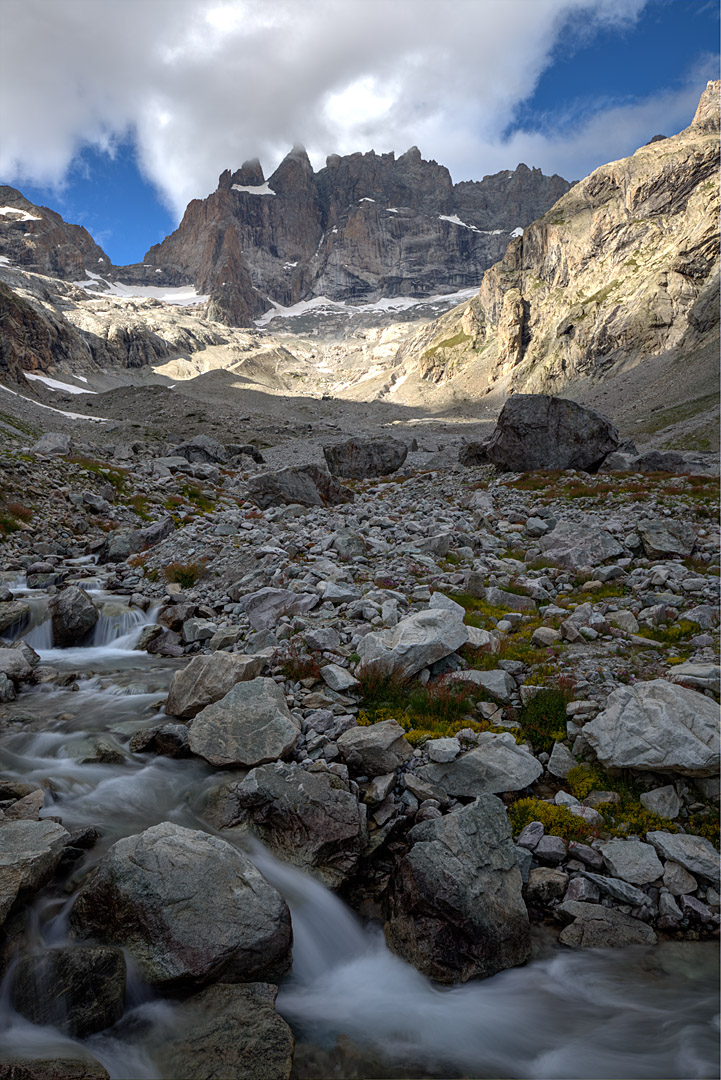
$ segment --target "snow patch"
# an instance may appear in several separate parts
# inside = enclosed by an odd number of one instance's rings
[[[363,304],[351,305],[344,301],[335,301],[322,296],[299,302],[287,308],[271,300],[273,307],[254,322],[259,327],[267,326],[275,317],[288,318],[301,317],[314,310],[328,314],[344,314],[350,317],[361,314],[401,311],[421,305],[425,306],[440,303],[451,303],[458,304],[476,294],[478,290],[474,287],[447,294],[438,294],[427,297],[394,297],[382,298],[377,301]]]
[[[32,215],[27,211],[16,207],[4,206],[6,207],[0,207],[0,215],[5,216],[14,215],[18,215],[17,220],[23,222],[36,220],[41,222],[42,218]]]
[[[476,232],[482,232],[476,227],[468,224],[464,222],[456,215],[439,215],[439,219],[446,221]]]
[[[522,227],[518,227],[510,233],[510,237],[519,237],[523,235],[524,231]]]
[[[9,265],[10,261],[8,257],[6,256],[0,256],[0,265]]]
[[[260,196],[265,195],[275,196],[275,191],[269,187],[268,183],[266,181],[263,185],[249,186],[234,184],[232,186],[232,190]]]
[[[68,418],[74,419],[87,420],[93,422],[111,422],[109,418],[104,418],[96,416],[76,413],[63,410],[41,403],[18,393],[5,386],[0,383],[0,389],[29,403],[37,407],[43,408]]]
[[[296,267],[298,265],[298,261],[293,261],[295,262],[285,262],[282,267],[286,270],[289,270]]]
[[[386,208],[386,212],[388,212],[396,214],[399,212],[397,208]]]
[[[73,394],[95,394],[96,392],[79,388],[74,385],[62,382],[49,377],[29,372],[24,372],[26,379],[33,381],[39,381],[45,384],[51,391],[59,390]]]
[[[113,296],[125,298],[151,298],[175,306],[191,306],[203,303],[209,299],[209,295],[198,294],[193,286],[163,287],[126,285],[118,282],[109,282],[100,276],[86,269],[89,280],[77,281],[73,283],[92,295],[99,296]],[[95,282],[101,283],[105,288],[92,287]]]
[[[374,198],[367,197],[363,197],[358,201],[361,202],[366,202],[375,203],[376,200],[372,199]]]

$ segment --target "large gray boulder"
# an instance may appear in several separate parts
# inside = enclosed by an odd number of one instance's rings
[[[8,630],[16,624],[22,624],[29,618],[31,608],[29,604],[21,600],[9,600],[11,601],[0,602],[0,635]]]
[[[372,776],[380,776],[393,772],[413,756],[412,748],[405,739],[403,730],[397,722],[391,719],[366,726],[356,726],[344,732],[338,739],[338,747],[345,761],[357,771]]]
[[[32,447],[30,453],[45,456],[66,456],[71,453],[72,447],[72,441],[69,435],[62,433],[54,433],[50,432],[43,435]]]
[[[72,585],[63,589],[51,598],[48,609],[52,624],[53,645],[59,648],[81,644],[90,634],[99,618],[99,611],[85,590]]]
[[[618,687],[608,698],[605,709],[584,727],[584,737],[604,766],[617,769],[628,768],[698,777],[716,776],[719,770],[719,711],[715,702],[695,691],[658,679],[653,681]]]
[[[323,447],[323,452],[330,472],[335,476],[358,479],[387,475],[397,470],[405,461],[408,452],[406,444],[390,437],[372,439],[356,438]]]
[[[386,938],[391,949],[428,976],[442,983],[464,982],[471,978],[491,976],[500,970],[526,962],[530,954],[530,930],[527,910],[521,894],[522,882],[508,819],[501,801],[486,794],[458,812],[418,824],[408,834],[413,846],[398,864],[391,881]]]
[[[651,945],[656,943],[656,935],[652,928],[642,921],[625,914],[613,908],[594,903],[578,901],[566,901],[557,909],[561,916],[573,920],[561,933],[559,939],[562,944],[572,948],[598,948],[621,947],[632,945]]]
[[[65,847],[70,842],[70,835],[61,825],[46,819],[39,821],[20,819],[4,823],[0,829],[0,927],[4,922],[9,912],[19,895],[26,890],[37,890],[51,877],[59,862]]]
[[[351,792],[347,783],[334,773],[310,771],[296,764],[277,763],[254,768],[243,781],[227,785],[214,798],[207,818],[219,828],[242,826],[260,838],[279,857],[310,873],[328,887],[337,888],[354,872],[366,839],[365,808]]]
[[[190,463],[216,463],[223,464],[228,461],[228,454],[226,448],[217,440],[205,434],[200,434],[174,448],[172,452],[174,456],[182,457]]]
[[[310,464],[259,474],[248,479],[248,496],[252,502],[261,509],[290,504],[298,504],[309,507],[318,506],[333,506],[353,501],[354,493],[339,483],[322,467]]]
[[[634,885],[647,884],[660,878],[663,873],[663,867],[652,845],[644,843],[636,837],[627,839],[613,839],[602,844],[600,848],[606,867],[613,876]]]
[[[282,688],[272,678],[257,678],[247,682],[238,682],[219,700],[207,706],[196,715],[190,727],[189,745],[192,752],[218,767],[250,767],[278,760],[288,754],[295,746],[300,735],[300,722],[289,712]]]
[[[34,1024],[53,1026],[71,1037],[82,1038],[109,1027],[121,1018],[125,1008],[126,966],[122,950],[110,947],[75,946],[44,949],[27,953],[21,957],[13,971],[11,999],[14,1008]]]
[[[667,833],[659,830],[647,833],[647,839],[664,859],[672,861],[680,865],[691,874],[703,878],[717,886],[719,879],[719,854],[707,838],[690,834],[677,834]]]
[[[488,460],[502,471],[525,471],[541,469],[579,469],[592,472],[598,469],[606,455],[614,451],[619,443],[618,431],[607,418],[570,400],[539,394],[514,394],[505,403],[486,449]]]
[[[288,1080],[293,1062],[294,1039],[290,1028],[274,1008],[277,986],[266,983],[254,982],[243,985],[221,984],[209,987],[185,1001],[179,1008],[170,1035],[166,1035],[157,1049],[151,1042],[149,1049],[163,1077],[191,1077],[195,1080]]]
[[[595,567],[610,559],[623,555],[623,548],[607,531],[597,526],[586,526],[576,522],[560,521],[551,532],[542,537],[538,541],[545,558],[570,569],[578,569],[584,567]]]
[[[370,633],[363,637],[358,646],[358,653],[364,665],[374,665],[387,672],[396,674],[402,678],[408,678],[430,665],[454,652],[468,641],[468,629],[464,624],[461,617],[452,611],[437,608],[419,611],[401,620],[394,628]]]
[[[543,771],[543,767],[534,756],[517,745],[512,734],[484,732],[478,736],[479,743],[477,747],[449,762],[423,766],[416,770],[416,775],[436,785],[454,797],[474,798],[480,795],[522,790],[536,781]]]
[[[165,707],[167,714],[187,719],[193,718],[200,710],[222,698],[238,682],[254,678],[259,675],[265,661],[263,656],[250,656],[219,652],[211,654],[196,656],[183,668],[174,674]]]
[[[639,523],[637,530],[642,542],[645,553],[650,559],[661,559],[675,556],[683,558],[692,554],[696,541],[696,535],[693,527],[689,523],[668,518],[661,518]]]
[[[169,993],[221,980],[229,982],[274,979],[286,971],[290,964],[291,926],[288,905],[245,856],[218,837],[165,822],[114,844],[80,892],[71,914],[71,929],[75,937],[89,937],[127,950],[148,983]]]
[[[304,614],[318,604],[319,598],[318,593],[299,593],[289,590],[273,588],[268,586],[239,597],[237,601],[246,613],[252,628],[257,631],[273,629],[283,615]]]

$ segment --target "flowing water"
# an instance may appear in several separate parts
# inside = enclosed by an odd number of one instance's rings
[[[277,1008],[295,1030],[297,1067],[301,1076],[616,1078],[711,1078],[719,1075],[716,947],[698,943],[667,943],[657,948],[562,952],[548,936],[536,934],[536,960],[487,980],[450,988],[439,988],[387,950],[380,929],[363,925],[338,898],[301,871],[277,861],[261,847],[225,833],[224,839],[239,844],[290,904],[294,930],[293,968],[280,989]],[[95,597],[104,611],[86,648],[53,649],[44,596],[32,595],[33,618],[24,635],[45,661],[67,673],[68,686],[37,685],[5,707],[0,759],[4,775],[46,787],[44,816],[59,816],[68,830],[97,825],[101,835],[75,880],[117,839],[167,819],[194,828],[208,828],[198,816],[208,790],[218,783],[217,773],[202,762],[129,753],[127,742],[135,731],[158,723],[171,677],[182,661],[154,658],[132,650],[141,628],[153,619],[100,592]],[[157,1000],[130,965],[127,1011],[116,1027],[80,1042],[21,1018],[11,1007],[12,964],[0,986],[0,1043],[4,1057],[75,1056],[85,1047],[117,1079],[158,1077],[152,1050],[176,1037],[180,1023],[177,1002]],[[25,947],[68,945],[66,930],[73,894],[49,886],[39,894],[29,914]]]

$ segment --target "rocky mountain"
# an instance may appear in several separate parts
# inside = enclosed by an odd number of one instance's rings
[[[37,206],[24,197],[18,190],[8,186],[0,186],[0,264],[9,264],[37,273],[73,280],[84,279],[87,271],[102,275],[111,269],[111,260],[82,226],[68,223],[56,212],[46,207]]]
[[[719,250],[719,82],[709,82],[690,126],[672,138],[655,139],[627,158],[602,166],[565,193],[555,205],[509,244],[503,258],[485,273],[478,296],[426,327],[405,343],[397,357],[424,378],[438,384],[456,380],[469,392],[558,391],[575,379],[599,379],[647,358],[671,352],[686,358],[718,334]]]
[[[120,270],[119,280],[157,284],[191,283],[210,298],[208,313],[213,319],[242,326],[274,305],[288,306],[315,297],[359,302],[404,295],[424,296],[476,286],[482,274],[504,251],[509,238],[540,214],[571,186],[558,175],[549,177],[522,164],[513,172],[505,171],[478,181],[453,184],[447,168],[423,159],[415,146],[397,159],[394,154],[357,153],[344,157],[330,155],[324,168],[315,174],[305,150],[296,146],[267,181],[258,160],[246,162],[239,171],[222,173],[217,190],[204,200],[192,200],[177,231],[147,252],[144,264]]]

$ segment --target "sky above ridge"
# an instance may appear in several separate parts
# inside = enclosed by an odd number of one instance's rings
[[[4,104],[0,138],[0,182],[19,188],[31,201],[55,208],[66,220],[83,224],[117,264],[135,261],[176,226],[189,200],[214,191],[220,171],[258,156],[268,176],[293,144],[304,143],[317,170],[328,154],[370,150],[401,154],[412,145],[449,168],[455,182],[525,164],[577,180],[602,163],[627,155],[656,134],[673,134],[689,123],[707,79],[719,77],[719,0],[272,0],[3,0],[0,42],[0,99]]]

